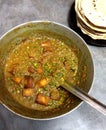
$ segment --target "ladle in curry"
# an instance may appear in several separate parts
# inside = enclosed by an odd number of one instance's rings
[[[106,115],[106,105],[100,102],[96,99],[93,97],[89,95],[78,87],[75,86],[68,82],[65,82],[62,86],[62,87],[70,92],[79,98],[84,101],[97,110],[103,114]]]

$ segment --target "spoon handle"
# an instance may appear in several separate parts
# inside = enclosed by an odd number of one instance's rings
[[[105,115],[106,115],[106,105],[98,101],[98,100],[93,97],[89,95],[85,92],[79,88],[72,85],[73,84],[67,83],[65,81],[64,85],[61,86],[76,96],[79,97],[79,98],[87,103],[100,112]]]

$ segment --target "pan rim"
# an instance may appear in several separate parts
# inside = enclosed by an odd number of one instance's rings
[[[34,20],[36,21],[31,21],[25,22],[16,26],[12,28],[1,36],[0,39],[0,40],[4,38],[9,32],[13,31],[13,30],[28,24],[35,23],[48,23],[46,24],[50,23],[60,26],[70,31],[76,35],[78,37],[79,37],[87,49],[90,55],[92,63],[92,68],[93,66],[92,71],[93,69],[92,76],[93,77],[91,82],[91,86],[88,92],[88,95],[92,90],[94,82],[94,65],[93,58],[91,54],[91,52],[88,46],[84,40],[82,40],[84,39],[80,37],[79,34],[78,34],[74,31],[65,25],[62,24],[54,21],[44,20]],[[75,107],[71,110],[65,113],[58,116],[51,117],[45,118],[33,118],[26,116],[20,114],[16,112],[11,109],[1,101],[1,104],[10,111],[16,115],[17,115],[26,119],[35,120],[43,121],[47,120],[51,120],[59,118],[69,114],[75,110],[79,107],[81,106],[84,101],[82,101]]]

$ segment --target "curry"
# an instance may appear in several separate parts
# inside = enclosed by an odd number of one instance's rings
[[[76,77],[78,69],[78,58],[75,52],[71,46],[69,47],[63,40],[51,33],[46,32],[42,31],[37,31],[31,34],[26,38],[19,42],[21,43],[9,54],[9,56],[6,61],[5,70],[5,76],[6,86],[8,90],[11,94],[13,98],[26,107],[37,110],[46,110],[56,108],[63,104],[67,99],[70,96],[68,92],[62,88],[61,89],[61,84],[63,84],[67,78],[68,76],[68,80],[75,84],[76,82]]]

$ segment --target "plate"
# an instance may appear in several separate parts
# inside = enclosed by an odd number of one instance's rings
[[[69,27],[75,31],[77,33],[85,40],[87,44],[96,46],[101,47],[106,47],[106,40],[95,40],[93,39],[89,36],[83,33],[79,27],[77,26],[76,13],[74,8],[75,4],[76,3],[73,3],[70,9],[68,17],[68,21]]]

